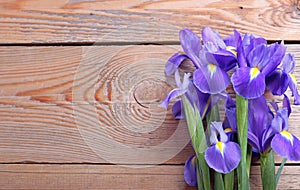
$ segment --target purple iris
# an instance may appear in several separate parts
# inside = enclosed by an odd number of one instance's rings
[[[235,43],[227,39],[230,39],[230,37],[226,37],[226,41],[221,38],[218,32],[214,32],[210,27],[204,27],[202,31],[202,36],[204,45],[204,49],[208,52],[213,55],[216,60],[222,67],[226,71],[227,71],[235,67],[237,62],[236,55],[237,55]]]
[[[204,45],[203,47],[199,36],[194,33],[188,29],[184,29],[180,31],[180,42],[184,52],[179,52],[173,55],[167,62],[165,71],[167,75],[173,74],[184,61],[188,59],[193,63],[196,69],[193,74],[193,82],[198,89],[203,93],[216,94],[224,91],[228,85],[230,81],[228,76],[227,71],[232,68],[236,65],[236,56],[235,52],[232,48],[228,48],[224,42],[217,33],[212,31],[210,28],[207,27],[202,30],[203,40]]]
[[[188,87],[190,82],[190,73],[185,74],[181,83],[180,79],[180,75],[178,70],[176,70],[175,75],[175,80],[177,87],[178,88],[173,89],[162,102],[160,105],[160,107],[164,107],[167,108],[171,100],[176,98],[184,94],[188,91]]]
[[[184,170],[184,178],[186,183],[191,186],[197,186],[197,176],[196,161],[196,157],[197,156],[193,155],[189,157],[185,163]]]
[[[271,142],[271,146],[274,151],[281,156],[290,160],[295,161],[299,161],[300,159],[300,142],[298,138],[289,132],[288,131],[288,119],[289,113],[288,108],[284,108],[282,109],[278,109],[276,115],[272,121],[272,127],[273,129],[276,133]]]
[[[234,170],[238,165],[241,159],[241,151],[239,146],[237,143],[229,141],[227,136],[224,131],[221,122],[212,122],[210,127],[211,131],[211,134],[210,138],[211,146],[206,149],[205,154],[205,158],[208,165],[210,167],[216,171],[222,173],[228,173]]]
[[[245,98],[252,99],[262,96],[265,91],[266,87],[265,81],[267,76],[271,74],[277,67],[280,63],[285,54],[286,47],[282,44],[275,43],[267,46],[265,42],[262,38],[251,35],[250,36],[246,34],[243,38],[236,30],[235,35],[237,38],[237,52],[239,68],[234,72],[231,79],[235,92]]]
[[[299,106],[300,102],[300,96],[297,89],[297,83],[295,75],[293,74],[295,65],[295,60],[294,56],[290,54],[286,54],[283,59],[281,67],[272,72],[271,74],[267,79],[267,86],[271,91],[274,95],[280,95],[284,94],[288,87],[290,88],[294,97],[294,104]]]
[[[192,31],[188,29],[184,29],[182,30],[181,30],[179,35],[180,39],[180,42],[183,49],[183,52],[179,52],[175,54],[167,61],[165,70],[167,75],[170,75],[174,73],[183,62],[183,61],[187,59],[191,60],[194,65],[196,69],[200,67],[200,62],[199,58],[202,47],[201,41],[198,35],[192,32]]]
[[[265,153],[263,152],[268,151],[272,138],[275,133],[271,127],[271,123],[273,118],[273,115],[268,106],[266,100],[262,95],[261,97],[254,99],[249,100],[248,124],[248,142],[252,145],[253,151],[260,153]]]

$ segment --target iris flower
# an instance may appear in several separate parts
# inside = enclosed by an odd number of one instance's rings
[[[257,37],[253,37],[246,35],[242,38],[241,34],[236,31],[234,32],[237,37],[237,54],[239,67],[233,74],[231,80],[233,84],[234,89],[237,93],[245,98],[252,99],[262,96],[265,91],[266,87],[265,81],[267,76],[271,74],[277,67],[280,63],[285,54],[286,47],[282,44],[275,43],[268,46],[265,43],[265,41]]]
[[[178,70],[176,70],[175,75],[175,80],[177,87],[178,88],[173,89],[162,102],[160,105],[160,107],[164,107],[167,108],[171,100],[176,98],[184,94],[188,91],[188,87],[190,82],[190,78],[189,80],[191,74],[189,73],[184,74],[183,80],[181,83],[180,79],[180,75]]]
[[[277,109],[277,113],[276,115],[272,121],[272,127],[273,129],[276,133],[271,142],[271,146],[274,151],[281,156],[290,160],[295,161],[299,161],[300,159],[300,142],[298,138],[289,132],[288,131],[288,119],[289,113],[288,108]]]
[[[296,78],[294,74],[295,60],[294,56],[290,54],[286,54],[283,59],[281,67],[272,72],[272,73],[267,79],[267,85],[268,87],[274,95],[280,95],[284,94],[288,87],[290,88],[294,97],[294,104],[299,106],[300,102],[300,96],[297,89],[297,83]]]
[[[211,146],[206,149],[205,154],[205,158],[208,165],[210,167],[216,171],[222,173],[228,173],[234,170],[238,165],[240,161],[241,157],[241,151],[239,146],[237,143],[229,141],[227,136],[224,131],[221,122],[212,122],[210,128],[211,130],[211,134],[210,138]]]

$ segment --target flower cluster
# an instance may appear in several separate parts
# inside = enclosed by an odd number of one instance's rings
[[[219,34],[206,26],[202,31],[202,39],[190,30],[184,29],[180,31],[180,40],[182,51],[177,52],[167,61],[165,71],[167,75],[174,75],[177,87],[168,94],[160,106],[167,108],[171,100],[178,99],[173,105],[172,110],[175,118],[186,118],[186,114],[182,97],[186,98],[193,109],[198,111],[201,120],[206,120],[208,126],[204,127],[206,138],[205,142],[207,146],[204,153],[204,157],[209,167],[220,173],[229,173],[237,167],[241,160],[241,149],[237,139],[240,131],[237,121],[237,105],[233,98],[228,94],[227,89],[232,86],[236,95],[247,99],[248,115],[246,119],[248,123],[247,138],[253,152],[264,155],[273,151],[284,158],[295,161],[300,161],[300,143],[297,137],[288,132],[288,118],[291,113],[290,99],[285,95],[288,88],[291,90],[295,105],[300,104],[300,98],[297,88],[296,78],[294,74],[295,60],[294,56],[286,52],[286,47],[283,42],[270,44],[262,37],[250,34],[241,34],[235,30],[233,34],[222,39]],[[196,166],[196,156],[191,156],[186,162],[184,174],[186,182],[190,185],[197,185]],[[213,109],[217,106],[221,99],[224,103],[225,117],[223,122],[212,116]],[[282,105],[265,98],[266,92],[283,98]],[[193,64],[194,70],[190,73],[182,73],[181,64]],[[196,142],[192,142],[194,149]]]

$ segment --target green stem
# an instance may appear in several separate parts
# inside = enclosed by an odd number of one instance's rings
[[[238,139],[241,149],[241,160],[239,165],[237,169],[238,175],[238,189],[241,190],[248,190],[250,189],[249,184],[249,178],[247,170],[247,148],[248,128],[248,99],[246,99],[241,96],[237,95],[236,98],[236,105],[238,132]]]
[[[269,151],[271,152],[265,154],[261,154],[260,160],[261,176],[262,181],[263,185],[263,190],[276,190],[276,182],[275,173],[274,156],[273,151]]]
[[[224,175],[224,184],[225,190],[233,190],[234,188],[234,169],[233,171]]]
[[[277,172],[276,177],[276,187],[279,181],[280,176],[282,172],[284,166],[287,160],[287,158],[284,158],[282,161],[280,166]]]

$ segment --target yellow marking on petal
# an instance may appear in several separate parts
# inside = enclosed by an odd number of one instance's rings
[[[251,81],[257,77],[260,73],[260,70],[256,67],[252,68],[250,70],[250,81]]]
[[[217,66],[213,64],[208,64],[208,66],[207,66],[209,71],[211,75],[211,78],[212,76],[216,71]]]
[[[224,131],[225,133],[234,131],[230,128],[226,128]]]
[[[226,46],[226,50],[231,52],[232,53],[236,56],[237,56],[237,52],[235,47],[231,46]]]
[[[186,52],[183,51],[179,52],[180,54],[184,55],[185,53]]]
[[[295,75],[293,73],[289,73],[290,77],[291,77],[294,84],[297,84],[297,81]]]
[[[282,135],[282,136],[291,142],[292,145],[293,143],[293,135],[292,137],[291,133],[287,132],[289,131],[283,130],[279,133]]]
[[[216,146],[219,151],[222,155],[223,157],[223,152],[225,144],[223,142],[219,141],[216,143]]]

